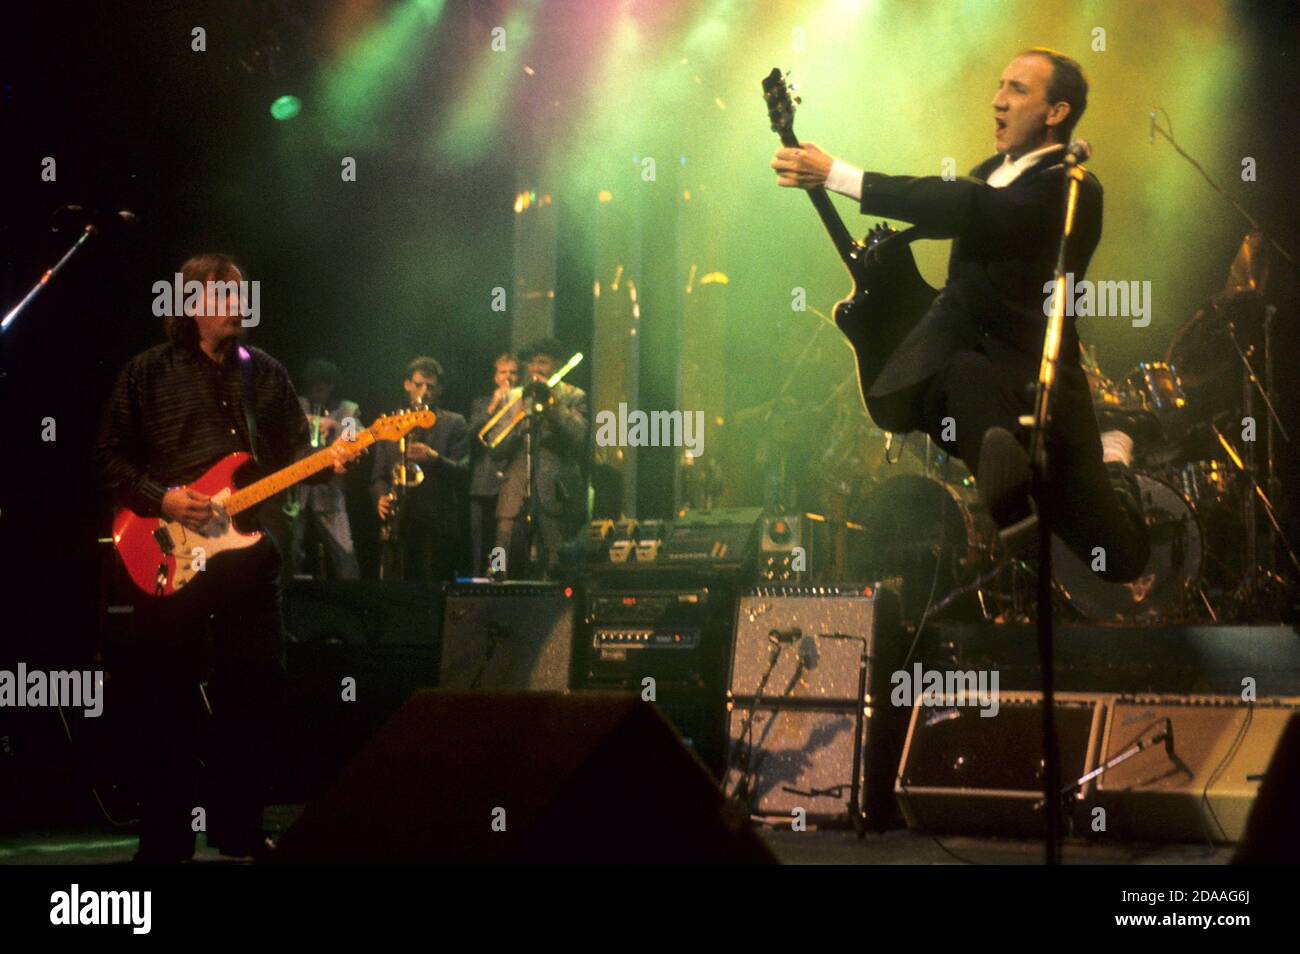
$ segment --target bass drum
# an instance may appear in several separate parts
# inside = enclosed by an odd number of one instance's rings
[[[1187,616],[1189,600],[1199,584],[1203,558],[1203,533],[1194,509],[1184,496],[1171,486],[1140,471],[1135,475],[1140,488],[1151,542],[1151,557],[1141,575],[1131,583],[1110,583],[1101,579],[1058,538],[1053,538],[1053,568],[1058,590],[1067,603],[1085,617],[1101,622],[1128,622],[1159,623]]]
[[[957,587],[971,582],[990,564],[996,528],[986,516],[973,487],[945,482],[928,476],[904,474],[887,479],[871,490],[858,514],[866,532],[868,556],[867,563],[872,579],[902,578],[904,612],[906,619],[918,620],[932,597],[939,599]]]

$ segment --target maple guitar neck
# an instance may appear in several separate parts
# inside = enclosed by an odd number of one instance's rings
[[[856,243],[844,224],[827,191],[823,185],[806,191],[845,265],[852,269],[856,260],[855,253]],[[791,126],[779,133],[782,144],[789,148],[799,148],[801,144],[794,133]]]
[[[229,515],[233,516],[304,480],[325,468],[333,466],[334,458],[332,447],[326,447],[268,476],[232,493],[224,508]],[[376,439],[373,429],[368,428],[356,436],[354,441],[349,442],[352,448],[358,451],[374,443]]]

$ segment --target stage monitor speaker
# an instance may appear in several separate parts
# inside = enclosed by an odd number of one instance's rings
[[[520,582],[497,583],[457,583],[445,587],[442,636],[441,687],[456,689],[524,689],[562,691],[574,686],[574,662],[575,622],[577,601],[572,585]]]
[[[1117,699],[1112,705],[1103,740],[1100,765],[1129,749],[1138,741],[1172,729],[1172,739],[1144,748],[1140,753],[1112,767],[1097,779],[1097,804],[1105,810],[1106,831],[1119,837],[1143,840],[1231,843],[1241,839],[1256,794],[1289,719],[1300,706],[1300,699],[1278,698],[1246,704],[1239,696],[1137,696]]]
[[[603,693],[460,692],[426,690],[416,694],[349,765],[321,800],[311,805],[280,841],[280,860],[287,864],[394,864],[541,863],[645,864],[774,863],[774,858],[741,815],[730,811],[719,789],[652,706],[631,695]]]
[[[1042,693],[1000,693],[996,715],[985,718],[979,705],[928,705],[918,701],[914,708],[895,787],[909,829],[943,833],[1040,837],[1044,832],[1042,760]],[[1062,782],[1080,778],[1092,769],[1103,727],[1106,702],[1103,696],[1066,693],[1056,693],[1056,715]],[[1080,812],[1092,789],[1085,783],[1074,800],[1075,813]]]

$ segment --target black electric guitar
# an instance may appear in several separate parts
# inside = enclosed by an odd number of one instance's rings
[[[847,337],[855,353],[858,382],[863,401],[874,420],[875,414],[866,396],[888,360],[930,306],[938,292],[924,281],[916,266],[906,234],[879,223],[860,243],[852,238],[824,187],[818,187],[807,192],[853,281],[852,294],[835,304],[832,315],[841,332]],[[772,127],[784,146],[794,148],[800,145],[793,131],[794,103],[784,76],[775,68],[761,81]]]

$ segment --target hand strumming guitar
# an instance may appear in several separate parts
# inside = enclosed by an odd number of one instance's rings
[[[211,519],[213,512],[209,496],[185,487],[176,487],[167,491],[161,500],[161,511],[164,518],[180,523],[188,529],[198,531]]]

